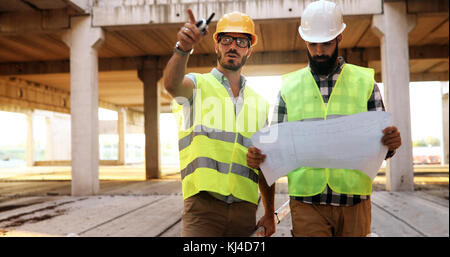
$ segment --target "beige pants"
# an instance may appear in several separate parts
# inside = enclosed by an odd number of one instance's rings
[[[301,201],[290,199],[290,203],[293,231],[293,235],[296,237],[330,237],[334,236],[347,237],[364,237],[370,233],[371,219],[371,202],[370,198],[352,206],[343,206],[341,207],[328,205],[310,204],[301,202]]]
[[[256,215],[257,205],[245,201],[228,204],[213,197],[206,192],[201,192],[184,200],[184,209],[182,215],[182,237],[243,237],[250,236],[254,231],[256,227]]]

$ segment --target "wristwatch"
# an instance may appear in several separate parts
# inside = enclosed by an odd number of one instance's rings
[[[185,51],[184,51],[179,47],[180,43],[181,42],[177,41],[175,46],[174,48],[174,52],[182,56],[185,56],[193,53],[194,49],[192,48],[191,50]]]

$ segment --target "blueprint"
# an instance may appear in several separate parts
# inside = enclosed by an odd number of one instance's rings
[[[271,185],[279,178],[286,175],[291,171],[300,167],[352,169],[360,170],[367,174],[373,181],[389,149],[381,143],[384,128],[391,126],[391,114],[387,112],[379,112],[371,111],[325,120],[301,122],[303,121],[286,122],[267,127],[253,134],[251,138],[253,145],[258,148],[267,156],[265,160],[260,166],[268,184]]]

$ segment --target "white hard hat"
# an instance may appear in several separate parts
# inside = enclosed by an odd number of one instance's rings
[[[346,25],[343,21],[342,13],[339,7],[335,3],[328,1],[322,0],[310,3],[305,9],[302,15],[301,20],[301,24],[298,29],[300,35],[305,41],[315,43],[320,43],[329,41],[335,38],[345,30]]]

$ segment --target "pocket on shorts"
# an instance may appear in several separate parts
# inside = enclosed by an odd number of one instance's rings
[[[184,200],[184,207],[182,213],[182,215],[185,215],[187,213],[192,212],[193,208],[197,205],[200,200],[200,199],[199,195],[194,195]]]

